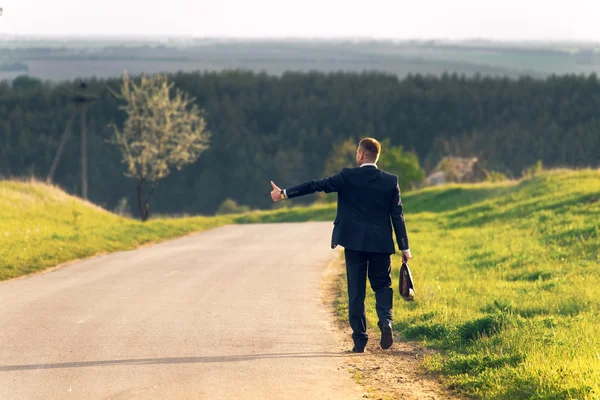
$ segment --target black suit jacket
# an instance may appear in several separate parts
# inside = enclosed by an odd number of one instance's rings
[[[396,250],[393,242],[392,225],[396,234],[396,239],[400,250],[407,250],[409,246],[397,176],[384,172],[373,166],[342,169],[339,174],[320,180],[314,180],[286,189],[287,198],[292,198],[302,196],[316,192],[338,192],[338,204],[332,239],[332,248],[340,245],[347,249],[361,251],[393,254]]]

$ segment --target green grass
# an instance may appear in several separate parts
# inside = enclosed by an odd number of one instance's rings
[[[333,219],[334,210],[326,207],[283,209],[272,211],[251,212],[244,215],[226,215],[213,217],[159,218],[143,223],[136,220],[121,217],[75,197],[68,195],[56,187],[33,181],[26,182],[0,181],[0,281],[40,271],[64,262],[84,258],[103,253],[133,249],[143,244],[155,242],[231,223],[302,221],[318,219]]]
[[[395,329],[403,338],[420,341],[441,352],[425,358],[423,366],[426,370],[441,374],[446,385],[474,397],[486,399],[599,399],[600,392],[600,170],[579,171],[552,171],[517,182],[492,183],[431,188],[404,194],[403,199],[413,255],[411,266],[416,285],[416,302],[406,303],[397,295],[395,301]],[[61,262],[105,252],[132,248],[142,243],[152,242],[228,223],[293,222],[312,220],[333,220],[335,205],[323,205],[230,216],[151,220],[145,224],[116,216],[46,185],[35,183],[0,182],[0,280],[36,271]],[[376,329],[374,298],[369,292],[367,306],[370,329]],[[342,318],[346,318],[345,284],[335,305]],[[396,288],[400,261],[397,255],[394,259],[394,284]]]
[[[165,219],[152,220],[144,224],[131,219],[123,218],[67,194],[55,187],[32,181],[28,182],[0,181],[0,281],[35,272],[68,261],[83,258],[102,253],[135,248],[139,245],[185,234],[192,231],[202,230],[229,222],[229,217],[212,218],[202,217],[169,220]]]
[[[581,171],[552,171],[518,182],[496,184],[460,185],[422,190],[403,196],[409,236],[414,257],[410,267],[416,284],[416,301],[409,304],[396,295],[394,328],[403,338],[420,341],[441,352],[424,360],[425,370],[441,374],[446,385],[471,396],[486,399],[600,399],[600,171]],[[367,301],[369,328],[377,329],[373,294],[369,293]],[[346,319],[345,285],[341,285],[342,292],[336,306],[341,317]],[[397,255],[394,260],[394,286],[396,289],[400,260]]]

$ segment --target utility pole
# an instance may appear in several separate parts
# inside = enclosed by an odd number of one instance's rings
[[[80,112],[81,146],[81,197],[87,200],[88,196],[87,163],[87,136],[86,113],[86,105],[96,97],[86,93],[87,83],[81,82],[79,85],[79,90],[69,98],[73,104],[73,111],[62,136],[54,159],[51,166],[47,179],[47,183],[52,183],[54,175],[61,158],[65,146],[70,136],[72,125],[77,113]]]
[[[68,122],[65,130],[62,136],[54,159],[51,166],[50,171],[47,177],[47,182],[52,183],[55,172],[62,155],[65,146],[71,133],[72,125],[78,111],[77,107],[79,106],[75,105],[70,118]]]
[[[87,169],[87,133],[86,120],[85,116],[86,106],[84,102],[81,107],[81,170],[82,192],[82,197],[87,200],[88,198],[88,192]]]

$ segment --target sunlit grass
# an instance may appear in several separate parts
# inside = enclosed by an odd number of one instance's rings
[[[330,207],[313,207],[251,212],[243,215],[225,215],[213,217],[154,218],[144,224],[137,220],[121,217],[75,197],[69,195],[55,187],[34,181],[0,181],[0,281],[43,270],[61,263],[108,252],[132,249],[142,244],[151,243],[231,223],[302,221],[318,219],[326,220],[331,219],[334,212]]]
[[[101,253],[134,248],[142,244],[180,235],[193,231],[202,230],[230,222],[230,218],[224,217],[214,218],[202,217],[169,220],[165,219],[153,220],[144,224],[138,221],[117,216],[91,204],[66,194],[58,188],[33,181],[26,182],[0,181],[0,280],[5,280],[41,270],[63,262],[86,257]]]
[[[404,338],[421,341],[441,353],[424,359],[426,370],[441,373],[447,386],[481,399],[599,399],[600,392],[600,171],[550,171],[522,181],[441,187],[406,193],[403,199],[413,255],[411,269],[416,285],[416,301],[408,304],[396,295],[394,308],[395,330]],[[103,252],[133,248],[137,245],[229,223],[292,222],[312,220],[333,220],[336,206],[326,205],[224,216],[150,220],[146,224],[116,216],[46,185],[35,183],[0,182],[0,280],[39,270],[58,263]],[[369,293],[367,304],[369,327],[377,330],[374,297]],[[343,319],[346,315],[345,283],[335,307]],[[395,256],[393,279],[396,288],[400,259]]]
[[[395,329],[404,338],[421,341],[440,350],[440,355],[425,358],[424,367],[430,371],[441,372],[446,385],[471,395],[485,399],[600,399],[600,171],[552,171],[523,181],[493,185],[459,185],[448,188],[435,188],[409,194],[403,198],[414,259],[410,266],[416,285],[416,302],[406,303],[397,295],[395,299]],[[375,297],[369,294],[367,309],[369,326],[376,330]],[[400,262],[397,255],[394,260],[394,283],[396,287]],[[338,310],[343,317],[346,312],[344,299],[338,302]]]

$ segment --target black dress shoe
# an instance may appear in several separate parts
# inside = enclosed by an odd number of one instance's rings
[[[380,345],[382,349],[388,349],[392,346],[393,342],[393,338],[392,327],[391,323],[383,325],[380,325],[381,334],[381,338]]]
[[[357,353],[364,353],[364,348],[357,347],[356,345],[355,345],[352,350],[352,352]]]

